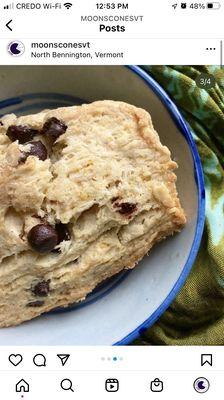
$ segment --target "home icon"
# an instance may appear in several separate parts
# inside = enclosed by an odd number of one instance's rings
[[[16,385],[16,392],[29,392],[29,384],[23,379],[21,379]]]

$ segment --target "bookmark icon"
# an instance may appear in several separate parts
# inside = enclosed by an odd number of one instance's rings
[[[212,354],[201,354],[201,366],[203,366],[207,364],[208,365],[212,366],[213,363],[213,359]]]

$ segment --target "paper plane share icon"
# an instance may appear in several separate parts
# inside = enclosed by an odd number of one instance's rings
[[[57,356],[60,360],[63,367],[67,362],[70,356],[70,354],[57,354]]]

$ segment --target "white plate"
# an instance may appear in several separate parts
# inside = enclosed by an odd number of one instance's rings
[[[115,66],[81,67],[11,66],[9,67],[0,67],[0,110],[1,114],[12,112],[23,114],[35,112],[45,108],[51,108],[79,103],[81,98],[89,102],[100,99],[122,100],[144,108],[150,112],[156,129],[159,133],[162,143],[169,147],[173,157],[179,164],[177,184],[180,198],[187,215],[187,224],[181,233],[160,243],[143,260],[135,270],[117,277],[105,286],[89,296],[85,302],[67,311],[56,313],[49,313],[19,326],[0,330],[0,345],[97,345],[126,344],[138,336],[140,331],[152,325],[166,309],[177,294],[187,277],[198,250],[204,225],[204,187],[200,160],[189,131],[178,110],[158,84],[138,67],[119,67]]]

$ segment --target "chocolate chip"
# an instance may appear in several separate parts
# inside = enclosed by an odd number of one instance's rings
[[[49,137],[54,141],[56,141],[60,135],[64,134],[67,129],[67,125],[62,121],[54,117],[51,118],[49,118],[44,124],[41,133],[48,136]]]
[[[4,126],[3,122],[1,120],[0,122],[0,126]]]
[[[12,125],[8,127],[6,134],[12,142],[18,140],[20,144],[23,144],[33,139],[33,138],[37,133],[38,135],[38,130],[36,130],[24,125]]]
[[[115,203],[115,206],[119,209],[118,212],[123,215],[127,215],[131,214],[137,210],[137,205],[133,203],[125,202],[127,203],[119,203],[121,204]]]
[[[117,197],[113,197],[111,200],[112,203],[116,202],[119,198],[118,195]]]
[[[40,307],[44,305],[44,301],[40,300],[35,301],[31,302],[26,305],[28,307]]]
[[[57,232],[58,236],[58,244],[63,241],[69,241],[71,238],[70,231],[69,233],[68,226],[65,224],[59,223],[57,224],[56,224],[55,228]]]
[[[65,224],[59,223],[55,225],[55,228],[57,232],[58,236],[58,241],[57,245],[61,243],[63,241],[69,241],[71,238],[70,231],[69,233],[68,226]],[[60,248],[59,248],[51,250],[55,253],[61,253]]]
[[[31,145],[30,146],[30,150],[27,152],[22,152],[22,154],[19,161],[21,162],[25,162],[29,155],[30,156],[35,156],[41,160],[43,161],[47,159],[48,153],[47,155],[47,150],[43,143],[40,141],[33,141],[27,144]]]
[[[46,297],[48,294],[50,290],[49,284],[50,286],[50,280],[46,280],[48,281],[42,281],[36,284],[32,289],[32,291],[35,296],[42,297]]]
[[[57,245],[58,241],[58,235],[55,229],[55,228],[48,224],[39,224],[35,226],[29,231],[27,238],[30,245],[34,250],[40,253],[47,253],[53,250],[56,245]]]

